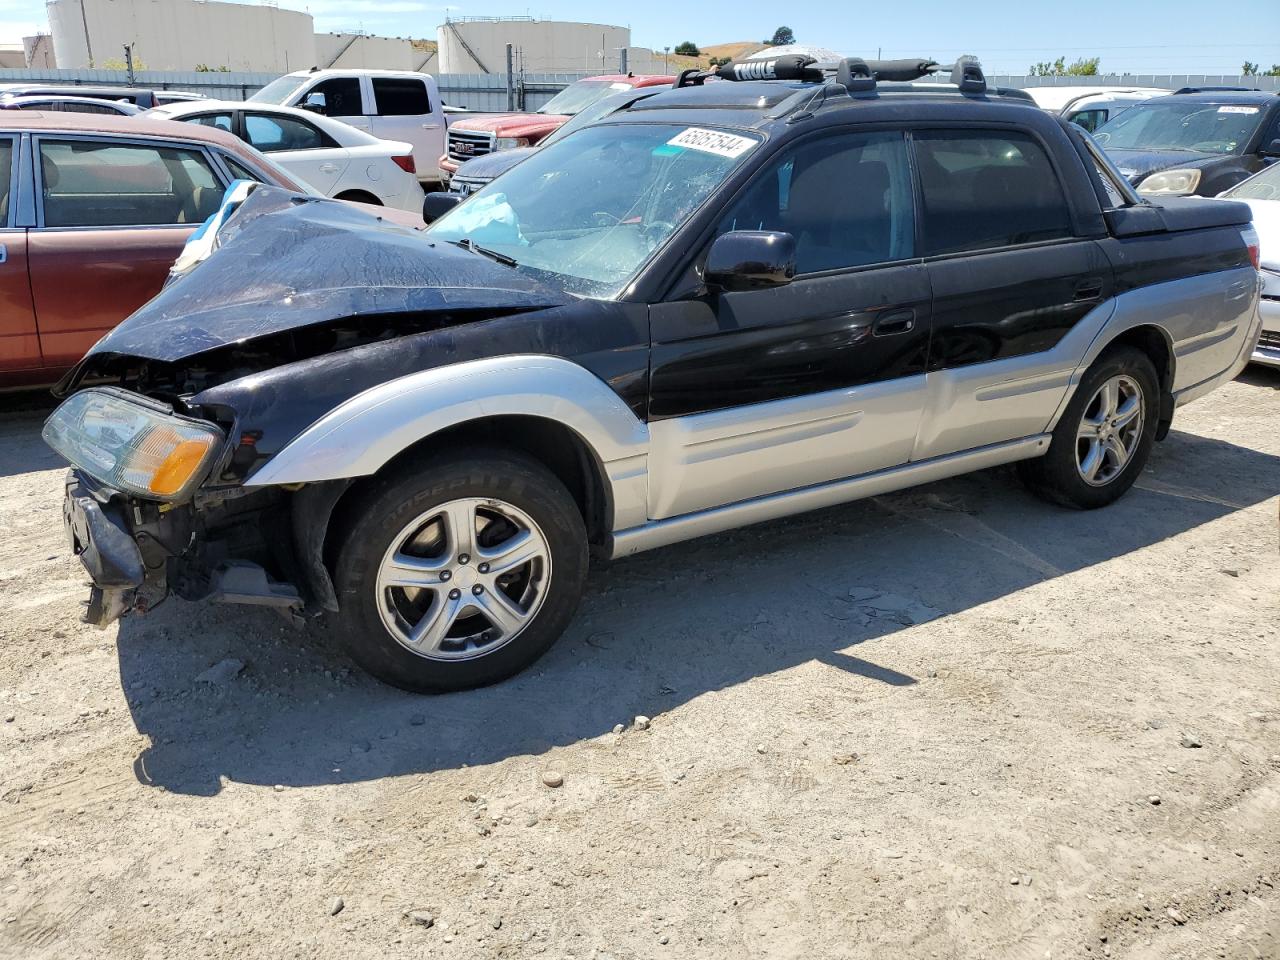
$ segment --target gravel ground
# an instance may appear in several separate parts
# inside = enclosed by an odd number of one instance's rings
[[[269,612],[174,602],[103,632],[78,623],[85,580],[62,540],[58,461],[39,441],[40,404],[7,399],[0,430],[0,955],[7,957],[405,957],[1136,958],[1280,958],[1280,612],[1277,497],[1280,492],[1280,374],[1256,370],[1182,412],[1135,490],[1112,509],[1084,514],[1049,507],[1025,494],[1008,470],[992,471],[658,551],[596,570],[575,626],[532,672],[489,690],[426,699],[397,692],[357,673],[323,631],[295,632]]]

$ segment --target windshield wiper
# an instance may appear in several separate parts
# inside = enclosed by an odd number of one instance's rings
[[[497,262],[513,268],[519,265],[517,260],[509,256],[481,246],[469,237],[465,237],[460,240],[450,242],[462,248],[487,257]]]

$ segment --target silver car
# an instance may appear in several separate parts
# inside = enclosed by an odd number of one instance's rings
[[[1219,196],[1246,202],[1253,210],[1253,227],[1258,234],[1260,246],[1260,273],[1264,283],[1259,308],[1262,316],[1262,330],[1259,341],[1252,355],[1252,362],[1280,368],[1280,163],[1271,165],[1224,192]]]

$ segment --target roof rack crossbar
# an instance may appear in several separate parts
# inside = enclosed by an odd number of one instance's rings
[[[689,69],[682,71],[673,83],[674,88],[702,85],[709,79],[736,81],[759,80],[821,81],[834,68],[835,80],[852,94],[873,92],[879,82],[909,82],[946,71],[950,71],[950,81],[963,94],[985,94],[988,90],[987,82],[979,61],[973,57],[961,57],[952,65],[942,65],[931,59],[868,60],[855,57],[845,58],[836,63],[818,63],[813,57],[802,54],[787,54],[774,57],[734,61],[709,70]]]

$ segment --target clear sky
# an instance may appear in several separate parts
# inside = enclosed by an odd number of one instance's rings
[[[792,28],[798,40],[861,56],[932,57],[942,62],[964,52],[976,54],[990,73],[1023,73],[1036,61],[1099,55],[1103,72],[1160,73],[1237,73],[1246,58],[1267,68],[1280,62],[1280,0],[1239,0],[1227,5],[1198,0],[1143,0],[1137,3],[1114,0],[1073,0],[1051,3],[1040,0],[985,0],[981,2],[843,2],[780,3],[761,0],[642,0],[621,5],[581,0],[543,0],[537,7],[515,0],[479,0],[452,6],[426,0],[277,0],[280,7],[311,11],[319,31],[363,30],[375,34],[433,38],[447,11],[455,15],[529,15],[541,18],[617,23],[632,28],[632,44],[659,49],[688,40],[701,44],[766,39],[782,23]],[[47,26],[43,0],[0,0],[0,41],[12,41]]]

